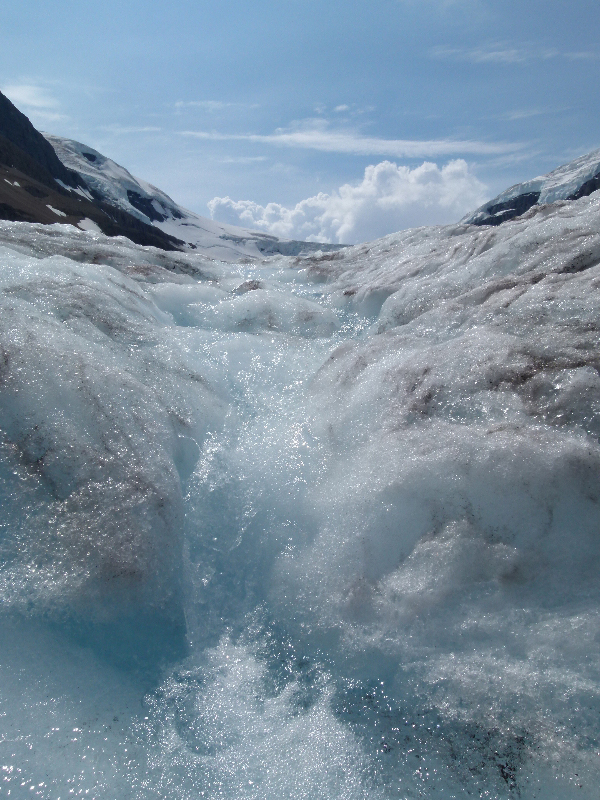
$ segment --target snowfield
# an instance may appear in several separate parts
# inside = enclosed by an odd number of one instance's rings
[[[497,226],[459,225],[408,230],[365,245],[300,258],[280,255],[227,264],[196,253],[168,253],[67,226],[0,222],[0,489],[3,506],[0,579],[0,791],[13,798],[235,798],[239,800],[478,797],[531,800],[595,800],[600,782],[600,362],[600,196],[533,206],[524,216]]]

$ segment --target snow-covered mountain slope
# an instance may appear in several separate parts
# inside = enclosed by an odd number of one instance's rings
[[[213,258],[228,261],[235,261],[241,258],[273,254],[297,255],[339,249],[337,245],[318,244],[279,239],[264,233],[218,223],[180,207],[165,193],[144,181],[134,177],[124,168],[92,148],[78,142],[48,134],[44,134],[63,164],[81,175],[92,191],[93,199],[105,200],[170,235],[185,242],[189,248]]]
[[[535,205],[552,203],[562,200],[573,200],[589,195],[600,188],[600,150],[596,150],[554,170],[547,174],[511,187],[464,218],[463,223],[479,225],[497,225],[522,214]]]
[[[110,236],[126,236],[138,244],[156,246],[168,250],[180,250],[185,244],[103,198],[93,198],[90,190],[81,175],[67,168],[59,159],[52,146],[22,113],[0,92],[0,219],[49,224],[59,221],[82,228],[99,230]]]
[[[67,226],[0,222],[0,641],[0,759],[3,791],[15,798],[85,796],[103,800],[281,800],[390,800],[486,797],[495,800],[597,800],[600,773],[600,195],[536,207],[499,227],[457,225],[408,231],[343,251],[300,259],[280,256],[234,264],[191,253],[171,253]]]

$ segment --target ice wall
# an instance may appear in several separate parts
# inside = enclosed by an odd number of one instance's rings
[[[306,259],[277,258],[233,267],[193,256],[175,256],[59,226],[0,225],[1,303],[0,487],[3,498],[0,634],[0,751],[4,791],[12,797],[183,798],[411,798],[416,797],[595,798],[599,781],[600,635],[597,612],[600,545],[598,315],[600,304],[600,202],[592,195],[489,230],[462,225],[410,231],[362,246]]]

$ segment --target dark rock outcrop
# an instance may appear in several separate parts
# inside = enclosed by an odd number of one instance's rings
[[[600,150],[594,150],[558,167],[550,172],[509,188],[461,220],[462,223],[480,226],[497,226],[524,214],[536,205],[546,206],[557,202],[576,201],[592,194],[600,189]]]
[[[80,176],[76,173],[66,168],[59,159],[54,150],[41,133],[37,131],[28,118],[13,105],[4,95],[0,92],[0,134],[22,152],[28,155],[41,169],[40,173],[35,177],[40,181],[42,175],[49,176],[52,181],[60,180],[68,186],[75,188],[82,184]],[[48,176],[41,182],[48,183]]]
[[[587,181],[582,184],[577,191],[568,197],[569,200],[576,200],[589,195],[600,188],[600,171],[597,174]]]
[[[168,217],[164,214],[162,214],[157,211],[151,199],[143,197],[137,192],[128,189],[127,193],[128,199],[132,206],[143,213],[147,217],[151,220],[158,221],[164,221]]]
[[[483,208],[481,218],[474,218],[470,224],[497,226],[509,220],[522,215],[537,203],[540,196],[540,192],[531,192],[515,196],[515,197],[509,200],[498,203],[493,203]]]
[[[57,190],[61,190],[54,178],[47,168],[37,161],[29,154],[16,145],[4,135],[0,134],[0,164],[9,168],[13,168],[43,184]]]

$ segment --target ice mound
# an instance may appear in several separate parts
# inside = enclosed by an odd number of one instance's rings
[[[205,429],[223,415],[222,402],[199,367],[182,358],[164,332],[171,322],[133,281],[112,268],[79,263],[57,256],[44,259],[26,258],[2,249],[0,344],[2,359],[0,422],[4,437],[3,472],[19,471],[35,496],[45,498],[43,518],[30,527],[27,518],[19,520],[20,532],[13,546],[17,553],[2,568],[3,603],[7,607],[34,607],[40,612],[101,624],[138,616],[134,626],[144,628],[144,618],[164,617],[166,625],[183,630],[180,590],[183,509],[181,477],[190,473]]]
[[[12,796],[62,797],[77,792],[101,798],[401,798],[486,797],[501,800],[595,800],[600,779],[600,626],[597,613],[600,558],[600,326],[600,201],[594,194],[573,202],[558,202],[496,227],[462,225],[412,230],[333,254],[226,264],[187,254],[175,256],[63,227],[1,225],[0,490],[3,496],[0,685],[4,717],[0,750]]]
[[[255,333],[266,331],[302,334],[308,336],[330,336],[339,326],[335,313],[308,299],[294,297],[270,287],[262,286],[255,281],[247,281],[234,289],[233,294],[221,288],[210,286],[200,286],[193,290],[188,286],[173,287],[163,284],[154,289],[153,296],[158,306],[171,312],[179,325],[196,327],[200,326],[221,331]]]
[[[600,629],[595,620],[600,552],[600,497],[597,480],[600,465],[597,307],[600,300],[599,200],[589,199],[495,229],[476,232],[460,227],[414,231],[351,250],[332,262],[314,262],[312,271],[332,274],[331,293],[359,309],[382,307],[368,336],[335,349],[310,384],[311,433],[332,455],[308,501],[321,525],[308,544],[291,548],[279,559],[273,599],[281,605],[281,615],[298,621],[297,633],[307,648],[344,655],[347,674],[384,680],[396,702],[406,703],[406,684],[459,724],[489,731],[522,738],[519,792],[532,782],[527,765],[537,760],[539,786],[552,784],[552,765],[585,750],[588,770],[595,753]],[[542,796],[570,796],[568,785]],[[548,760],[541,770],[539,752]]]

